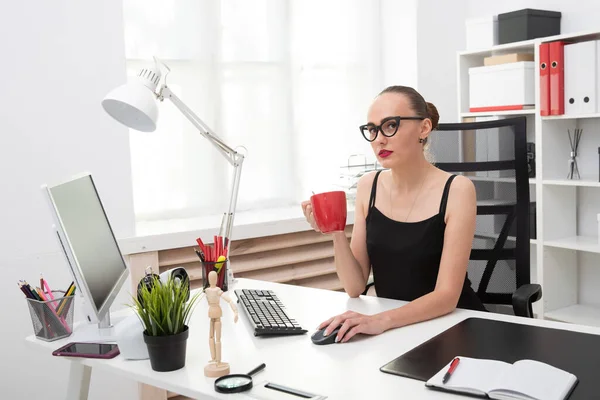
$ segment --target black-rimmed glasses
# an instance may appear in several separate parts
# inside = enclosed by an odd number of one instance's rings
[[[363,136],[368,142],[373,142],[376,138],[380,130],[385,137],[391,137],[395,135],[399,127],[402,120],[424,120],[424,117],[416,117],[418,116],[408,117],[395,116],[391,117],[384,118],[379,126],[371,123],[359,126],[359,128]]]

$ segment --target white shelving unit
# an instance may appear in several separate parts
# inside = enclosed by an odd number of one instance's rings
[[[583,114],[575,116],[571,115],[567,115],[547,116],[543,116],[541,117],[543,121],[550,120],[563,120],[584,119],[593,119],[600,118],[600,114],[596,113],[592,114]]]
[[[552,311],[545,312],[545,318],[552,320],[577,324],[596,326],[600,326],[600,308],[591,306],[577,304],[575,305],[569,306]]]
[[[543,182],[544,185],[569,186],[592,187],[600,187],[600,182],[588,180],[581,180],[583,179],[575,180],[570,180],[566,179],[562,180],[558,179],[551,179],[545,180]]]
[[[597,237],[589,236],[572,236],[554,240],[550,240],[544,241],[544,246],[558,248],[574,250],[600,254],[600,244]]]
[[[462,51],[457,53],[458,95],[459,121],[471,121],[518,116],[527,116],[528,142],[534,142],[536,155],[536,178],[530,178],[531,201],[536,201],[536,227],[537,239],[531,239],[532,282],[542,284],[543,298],[534,305],[534,313],[540,318],[600,327],[600,247],[597,216],[600,212],[599,148],[600,144],[600,113],[577,115],[541,116],[539,108],[510,111],[475,113],[469,112],[469,68],[482,66],[486,56],[524,52],[534,54],[535,63],[539,66],[539,47],[541,43],[563,40],[569,43],[600,39],[600,30],[555,36],[501,45],[477,51]],[[577,160],[581,179],[567,179],[568,164],[570,148],[567,130],[583,129]],[[491,182],[496,188],[515,181],[512,177],[469,176],[475,182]],[[539,100],[539,69],[535,68],[535,97]],[[494,237],[494,234],[478,233],[479,237]],[[459,154],[463,157],[463,145],[461,141]]]
[[[530,115],[534,115],[537,111],[534,109],[526,109],[522,110],[509,110],[505,111],[487,112],[464,112],[460,114],[462,118],[472,117],[493,116],[513,116]]]

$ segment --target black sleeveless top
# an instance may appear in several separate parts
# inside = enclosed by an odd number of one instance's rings
[[[367,249],[373,271],[374,282],[377,296],[406,301],[411,301],[429,293],[434,290],[438,274],[443,247],[444,235],[446,225],[444,219],[450,184],[456,175],[450,176],[445,185],[438,214],[424,220],[416,222],[401,222],[390,219],[382,213],[375,207],[376,191],[380,170],[374,178],[366,221]],[[472,288],[469,280],[466,275],[457,307],[475,310],[485,311],[483,304]]]

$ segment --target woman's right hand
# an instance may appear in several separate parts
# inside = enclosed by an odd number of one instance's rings
[[[301,203],[303,212],[307,221],[315,231],[320,233],[321,232],[316,223],[313,212],[313,209],[310,201],[305,201]]]

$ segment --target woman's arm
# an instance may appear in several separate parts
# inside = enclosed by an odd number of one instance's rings
[[[344,313],[340,320],[345,322],[337,336],[345,342],[357,333],[377,334],[392,328],[400,327],[438,317],[451,312],[456,308],[463,286],[467,268],[474,235],[476,219],[476,195],[473,183],[468,178],[457,176],[451,186],[447,207],[447,214],[443,248],[439,271],[435,289],[430,293],[412,301],[404,306],[371,316],[366,316],[351,312]]]
[[[370,173],[360,178],[357,187],[354,224],[350,244],[349,244],[344,232],[337,232],[333,234],[335,265],[338,276],[347,294],[351,297],[357,297],[361,295],[365,289],[371,269],[369,256],[367,251],[366,236],[366,223],[365,218],[367,206],[374,177],[374,173]]]
[[[370,271],[370,262],[367,251],[366,240],[366,231],[365,212],[370,195],[370,190],[374,177],[374,173],[369,173],[360,178],[357,186],[357,190],[355,206],[355,218],[352,235],[351,243],[349,244],[344,231],[335,232],[331,234],[333,239],[336,271],[341,282],[346,292],[351,297],[357,297],[362,294],[366,286]],[[307,220],[316,231],[319,231],[314,219],[313,211],[309,201],[304,201],[302,205],[305,216]]]

